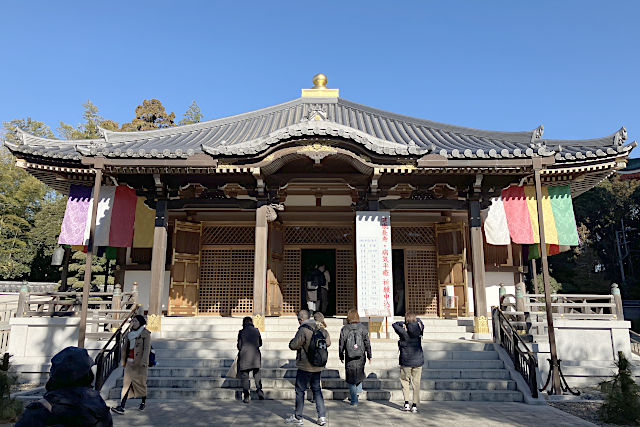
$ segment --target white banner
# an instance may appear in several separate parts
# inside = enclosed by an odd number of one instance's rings
[[[390,212],[370,211],[357,212],[356,221],[356,245],[358,313],[362,316],[378,316],[393,317],[393,284]]]

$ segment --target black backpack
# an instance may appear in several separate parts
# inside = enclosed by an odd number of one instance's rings
[[[307,358],[312,366],[321,367],[326,366],[328,359],[328,351],[326,339],[324,334],[320,328],[314,329],[307,325],[302,325],[312,331],[312,335],[307,352]]]
[[[307,281],[307,289],[313,291],[326,284],[325,277],[323,272],[316,268],[310,272]]]
[[[365,352],[363,340],[361,330],[353,329],[349,331],[346,341],[346,351],[347,357],[351,359],[355,359],[363,357]]]

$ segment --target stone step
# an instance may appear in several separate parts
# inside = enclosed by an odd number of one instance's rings
[[[516,384],[514,380],[476,379],[426,379],[421,381],[421,390],[516,390]],[[233,378],[205,377],[186,378],[168,377],[150,377],[147,381],[148,388],[241,388],[241,380]],[[363,390],[401,389],[401,383],[399,379],[372,379],[363,380]],[[295,382],[295,377],[291,378],[262,378],[262,384],[264,388],[294,388]],[[328,378],[321,381],[323,389],[347,389],[348,385],[344,379]],[[117,383],[117,387],[122,387],[122,377]]]
[[[159,333],[159,337],[165,339],[172,339],[183,338],[186,336],[194,338],[204,338],[228,340],[232,340],[237,339],[238,334],[238,330],[212,330],[198,326],[197,330],[190,330],[178,329],[173,331],[164,329]],[[437,326],[435,327],[425,328],[423,335],[423,339],[471,339],[474,331],[469,331],[466,327],[456,326],[451,327],[445,326]],[[296,329],[291,329],[284,331],[267,331],[261,333],[263,341],[274,339],[291,339],[295,334]],[[341,329],[329,330],[330,337],[339,337]],[[396,337],[395,333],[391,332],[389,336]]]
[[[163,317],[161,323],[163,327],[167,325],[177,325],[223,324],[230,325],[237,325],[239,329],[242,326],[243,316],[233,317],[207,316],[201,316],[197,317]],[[421,320],[425,326],[430,325],[460,325],[473,326],[473,318],[445,319],[433,317],[420,317]],[[285,316],[283,317],[269,317],[265,318],[265,327],[280,325],[292,326],[296,329],[299,325],[296,316]],[[326,317],[325,321],[329,327],[337,325],[342,326],[346,323],[346,319],[343,315],[342,317]],[[396,316],[393,321],[389,320],[389,324],[398,321],[403,321],[405,318]],[[368,319],[363,317],[360,323],[368,324]]]
[[[421,390],[420,397],[422,401],[463,401],[522,402],[523,398],[521,392],[509,390]],[[211,399],[234,400],[240,399],[242,393],[240,389],[220,389],[170,388],[148,388],[148,399],[184,400],[189,399]],[[402,401],[403,397],[401,389],[394,390],[372,390],[364,391],[360,396],[360,400]],[[289,400],[295,400],[295,389],[265,388],[264,392],[266,399]],[[349,394],[348,389],[323,390],[323,396],[325,400],[342,400],[347,398]],[[109,399],[119,399],[121,388],[112,388],[109,393]],[[307,398],[311,398],[311,392],[307,390]],[[254,391],[251,398],[258,399]]]
[[[155,349],[156,357],[157,361],[187,358],[236,358],[238,351],[234,348],[224,349],[214,348],[209,349]],[[440,360],[444,361],[453,360],[477,360],[498,359],[497,352],[463,352],[437,353],[431,354],[425,351],[425,360]],[[261,350],[263,359],[290,359],[295,358],[295,352],[288,349],[278,350]],[[372,349],[373,359],[397,359],[399,355],[399,350],[386,350]],[[329,357],[338,359],[337,345],[335,348],[329,346]]]
[[[387,358],[375,357],[370,364],[367,360],[366,369],[376,370],[377,369],[393,369],[399,367],[399,360],[397,356],[392,358]],[[262,368],[296,368],[296,363],[295,358],[284,358],[280,359],[263,357],[262,362]],[[232,366],[234,359],[228,358],[210,358],[210,363],[212,366],[228,368]],[[326,366],[327,369],[344,369],[344,364],[336,357],[330,357]],[[178,362],[175,363],[170,359],[163,360],[157,359],[158,367],[167,368],[176,367]],[[484,359],[474,359],[474,361],[487,361],[498,360],[497,353],[492,352],[496,357],[488,357]],[[454,361],[466,359],[443,359]],[[426,359],[428,365],[429,360],[435,361],[439,359],[430,359]]]
[[[422,375],[422,379],[510,379],[510,373],[503,369],[437,369],[423,368]],[[198,368],[190,367],[162,367],[162,366],[150,368],[148,372],[148,377],[179,377],[183,378],[204,377],[213,377],[220,378],[225,377],[228,371],[228,366],[222,366],[217,365],[209,367],[202,367]],[[398,367],[382,370],[377,370],[368,366],[364,370],[370,375],[374,374],[378,378],[399,378],[399,371]],[[344,368],[336,369],[330,367],[326,370],[331,373],[323,374],[323,377],[335,377],[337,374],[344,378]],[[263,378],[267,378],[266,366],[262,371]],[[289,369],[295,369],[294,365]],[[289,367],[281,367],[281,369],[285,369]]]
[[[504,369],[504,363],[499,360],[426,360],[423,368],[430,369]],[[192,358],[179,358],[177,359],[169,359],[165,360],[159,359],[157,368],[185,368],[189,367],[196,368],[211,368],[220,367],[220,363],[219,359]],[[345,368],[338,362],[333,362],[330,367],[337,370],[342,370]],[[398,365],[396,364],[383,370],[397,370]],[[294,365],[289,368],[281,368],[284,369],[295,369]],[[366,369],[372,369],[367,365]],[[277,368],[268,368],[272,370]]]
[[[182,338],[180,339],[152,339],[152,345],[156,350],[161,349],[190,349],[213,348],[227,348],[236,346],[236,340],[194,339]],[[486,342],[463,341],[457,340],[448,341],[444,340],[423,340],[422,345],[424,351],[426,352],[442,350],[447,351],[475,351],[494,350],[493,344]],[[373,339],[371,342],[372,350],[398,350],[398,343],[397,339],[383,340]],[[262,351],[269,348],[282,349],[287,349],[290,339],[279,340],[275,340],[267,342],[263,339],[263,344]],[[331,342],[337,344],[338,340],[334,338]]]

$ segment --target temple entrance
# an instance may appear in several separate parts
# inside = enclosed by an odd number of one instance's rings
[[[399,316],[404,316],[406,311],[406,297],[405,274],[404,251],[403,249],[392,249],[393,287],[394,315]]]
[[[316,302],[316,307],[314,311],[320,311],[326,316],[336,316],[336,249],[303,249],[301,252],[301,293],[301,308],[309,308],[308,301]],[[317,283],[314,277],[321,277],[324,284],[315,289],[313,284],[309,285],[308,282]]]

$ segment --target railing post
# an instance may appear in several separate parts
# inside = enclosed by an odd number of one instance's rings
[[[94,321],[94,323],[92,325],[90,330],[93,332],[98,332],[99,330],[99,324],[98,322],[99,318],[99,314],[98,310],[94,310],[92,314],[92,318]]]
[[[616,318],[619,320],[624,320],[623,305],[620,290],[618,284],[612,282],[611,291],[614,300],[616,313]]]
[[[536,361],[532,358],[528,358],[528,371],[529,376],[528,381],[531,393],[533,398],[538,398],[538,387],[536,369]]]
[[[138,303],[138,282],[135,282],[134,280],[132,287],[132,301],[134,305]]]
[[[22,288],[21,286],[18,299],[18,303],[16,313],[16,317],[24,317],[27,310],[28,312],[29,289],[26,281],[23,281]]]
[[[506,296],[506,288],[504,283],[500,283],[499,286],[499,303],[500,309],[504,310],[506,308],[503,302],[504,297]]]
[[[122,296],[120,284],[116,284],[115,287],[113,294],[113,298],[112,309],[115,310],[120,310],[121,308],[121,302]],[[116,320],[120,319],[119,318],[119,313],[113,313],[112,318]],[[114,324],[110,323],[110,328],[113,328]]]
[[[526,311],[526,302],[525,298],[526,290],[524,282],[520,282],[515,285],[516,307],[516,311],[518,311],[522,312]]]

